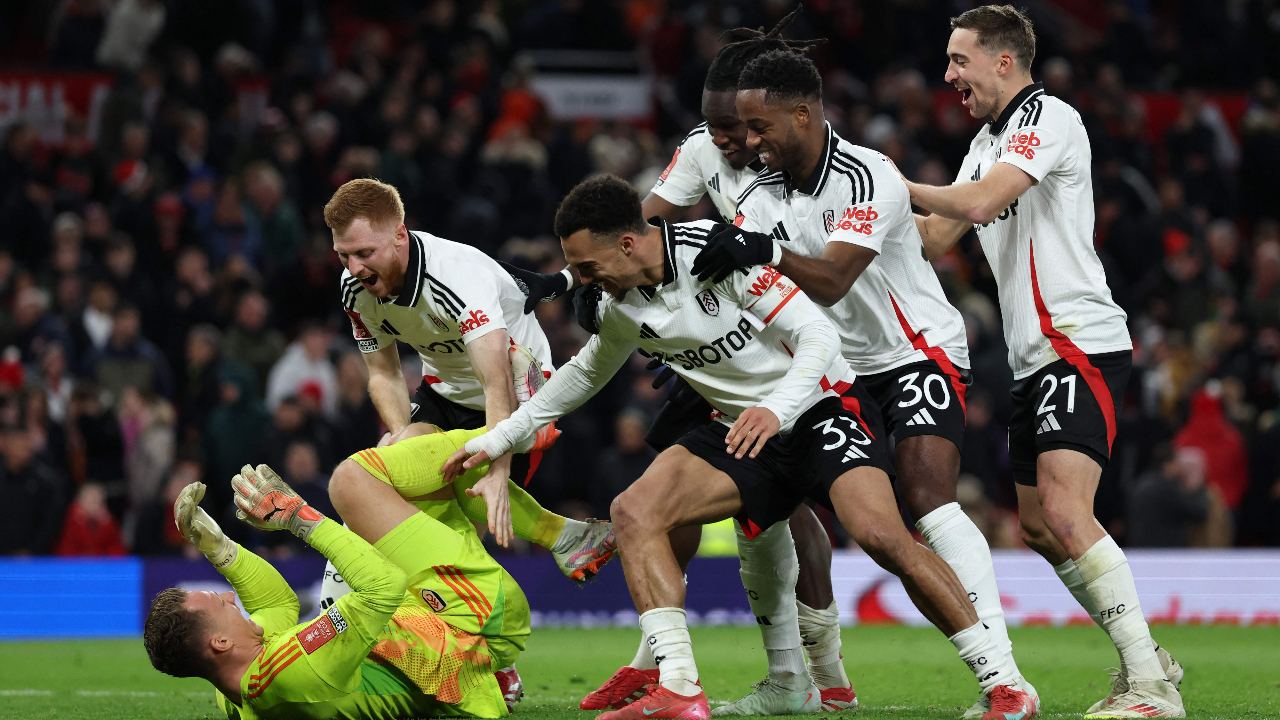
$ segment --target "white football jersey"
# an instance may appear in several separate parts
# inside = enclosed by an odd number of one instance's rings
[[[740,197],[736,224],[747,230],[769,233],[784,247],[806,257],[822,257],[828,242],[847,242],[870,248],[878,253],[844,298],[830,307],[823,308],[841,334],[844,357],[859,375],[879,373],[944,352],[953,365],[969,368],[967,338],[963,317],[947,300],[932,265],[928,261],[912,214],[909,193],[898,172],[883,154],[844,141],[829,126],[821,162],[803,186],[796,187],[785,172],[762,173]]]
[[[1019,167],[1037,181],[992,222],[975,228],[996,280],[1010,365],[1016,379],[1025,378],[1065,355],[1082,353],[1091,354],[1132,349],[1124,311],[1114,302],[1094,246],[1094,199],[1091,181],[1091,147],[1079,114],[1067,103],[1045,94],[1041,83],[1025,87],[1006,108],[998,120],[983,127],[974,139],[956,181],[978,181],[1000,161]]]
[[[710,220],[670,225],[658,218],[664,239],[664,276],[660,285],[630,289],[620,301],[605,293],[598,307],[599,332],[500,428],[510,437],[519,438],[574,409],[607,383],[638,346],[644,354],[661,359],[716,408],[718,421],[730,426],[745,409],[758,406],[770,409],[779,419],[782,432],[789,432],[797,418],[820,400],[844,392],[856,377],[840,355],[838,334],[815,304],[789,280],[769,267],[735,272],[718,284],[699,280],[689,271],[713,224]],[[821,340],[822,348],[801,347],[800,337]]]
[[[523,313],[525,297],[508,273],[498,263],[477,248],[416,231],[410,232],[408,266],[401,296],[381,299],[372,297],[355,277],[344,270],[341,279],[342,300],[360,350],[368,354],[393,345],[397,339],[415,348],[421,359],[424,378],[440,396],[471,409],[483,410],[485,404],[482,384],[475,374],[466,350],[467,344],[495,330],[505,329],[513,341],[525,347],[543,364],[544,371],[553,371],[549,343],[534,316]]]
[[[695,127],[678,146],[669,164],[651,190],[654,194],[675,205],[685,207],[695,205],[705,194],[710,193],[712,201],[727,223],[735,217],[738,197],[765,167],[758,159],[741,169],[734,169],[712,141],[712,132],[705,122]]]

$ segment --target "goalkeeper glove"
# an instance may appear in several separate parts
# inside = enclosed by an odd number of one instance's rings
[[[200,550],[216,568],[221,569],[232,563],[238,555],[239,546],[225,535],[219,525],[198,505],[206,492],[206,486],[198,481],[185,486],[174,505],[174,517],[177,528],[186,540]]]
[[[718,223],[711,228],[708,241],[694,260],[691,270],[700,282],[711,278],[713,283],[719,283],[734,270],[761,265],[776,265],[781,259],[781,246],[768,234],[741,230],[736,226]]]
[[[265,530],[275,530],[286,529],[305,541],[311,532],[326,518],[311,507],[267,465],[261,463],[256,470],[247,465],[243,466],[241,472],[232,479],[238,518],[255,527]]]
[[[524,313],[531,313],[539,302],[547,302],[552,301],[567,293],[572,286],[572,277],[567,268],[557,273],[551,274],[543,274],[523,269],[502,261],[497,262],[510,274],[526,298],[524,309]]]

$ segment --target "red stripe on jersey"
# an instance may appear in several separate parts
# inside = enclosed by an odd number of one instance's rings
[[[913,348],[923,351],[926,356],[935,361],[949,378],[956,394],[963,412],[967,415],[965,395],[966,388],[958,371],[951,362],[945,351],[940,348],[929,345],[923,334],[912,329],[891,293],[888,294],[899,322]]]
[[[296,653],[288,657],[285,661],[278,665],[270,675],[262,681],[260,685],[255,689],[251,690],[247,697],[251,699],[258,697],[267,689],[274,679],[277,676],[286,668],[295,661],[300,658],[303,654],[300,649]]]
[[[487,615],[492,613],[492,606],[485,595],[467,578],[466,574],[456,568],[450,568],[450,573],[473,592],[473,597],[477,598],[479,602],[483,603]]]
[[[766,326],[783,308],[794,297],[799,293],[799,289],[796,288],[783,299],[763,321]]]
[[[282,658],[291,649],[297,649],[296,637],[291,636],[290,640],[280,647],[270,656],[259,661],[259,673],[250,676],[250,680],[256,680],[269,673],[275,662]],[[265,646],[263,652],[265,655]]]
[[[479,625],[482,627],[486,619],[481,608],[476,605],[465,589],[460,587],[448,572],[448,566],[435,566],[434,569],[442,581],[460,598],[461,598],[471,611],[476,617]]]
[[[1051,316],[1040,292],[1034,257],[1034,242],[1032,238],[1030,245],[1030,266],[1032,290],[1042,333],[1049,339],[1055,352],[1079,371],[1095,397],[1103,414],[1107,432],[1108,450],[1111,449],[1116,432],[1114,401],[1104,378],[1099,370],[1091,364],[1086,354],[1068,338],[1054,327]]]

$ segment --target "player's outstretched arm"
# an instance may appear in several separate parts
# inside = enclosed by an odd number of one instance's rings
[[[642,214],[645,219],[657,215],[662,217],[669,222],[679,222],[687,214],[689,207],[675,204],[651,191],[642,201]]]
[[[174,505],[175,522],[180,532],[190,543],[198,548],[230,583],[245,610],[251,614],[253,621],[269,632],[285,629],[297,623],[300,604],[296,595],[276,569],[250,551],[241,547],[225,536],[219,525],[198,505],[205,492],[204,483],[189,484],[181,493]]]
[[[947,218],[935,213],[927,216],[913,214],[913,218],[921,238],[927,259],[932,261],[946,254],[973,225],[970,221]]]
[[[468,441],[463,449],[454,454],[444,466],[444,479],[451,481],[464,472],[511,451],[531,439],[538,429],[562,417],[596,394],[628,360],[634,347],[630,341],[619,333],[611,333],[607,322],[599,334],[591,336],[581,351],[554,374],[533,398],[485,434]]]
[[[377,411],[390,433],[395,434],[401,431],[409,424],[411,411],[408,389],[403,376],[397,347],[393,344],[374,352],[362,353],[369,372],[368,391]]]
[[[991,222],[1015,200],[1037,181],[1023,170],[1009,163],[997,163],[986,176],[975,182],[958,183],[943,187],[926,185],[907,181],[912,202],[920,207],[947,218],[964,221],[974,224],[985,224]]]
[[[468,343],[467,348],[471,364],[484,389],[485,399],[486,426],[491,429],[511,415],[518,405],[514,390],[509,353],[510,342],[506,330],[498,329]],[[468,496],[485,498],[488,528],[498,544],[506,548],[514,534],[511,518],[508,485],[512,456],[508,452],[492,459],[489,470],[474,486],[466,490]]]

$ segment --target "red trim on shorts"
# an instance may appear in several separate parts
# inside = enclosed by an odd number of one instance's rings
[[[1086,354],[1067,337],[1055,328],[1050,314],[1040,292],[1034,257],[1034,243],[1033,238],[1030,242],[1030,270],[1033,295],[1042,333],[1049,339],[1055,352],[1079,371],[1100,406],[1106,426],[1109,453],[1116,434],[1116,426],[1114,402],[1110,391],[1101,372],[1091,364]]]
[[[861,416],[860,409],[860,403],[858,399],[854,397],[841,397],[841,404],[847,410],[854,413],[865,433],[874,440],[875,436]]]
[[[425,375],[424,374],[423,379],[428,385],[432,385],[442,383],[441,379],[435,376]]]
[[[923,351],[926,356],[936,362],[943,371],[949,378],[967,420],[967,410],[965,396],[966,387],[962,380],[961,375],[951,362],[945,351],[940,348],[929,345],[922,333],[914,331],[910,326],[892,294],[888,293],[899,322],[906,336],[914,348]]]
[[[737,518],[742,528],[744,534],[747,539],[753,539],[764,531],[756,524],[744,515]]]

